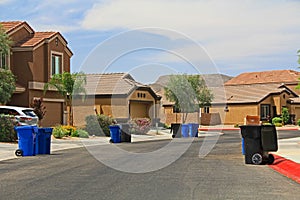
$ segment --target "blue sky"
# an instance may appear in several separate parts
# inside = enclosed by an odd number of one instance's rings
[[[130,72],[136,80],[143,82],[152,82],[160,75],[174,73],[212,73],[217,72],[234,76],[244,72],[284,69],[298,70],[297,51],[300,47],[299,41],[300,29],[300,1],[292,0],[242,0],[172,0],[154,0],[150,1],[144,0],[93,0],[43,0],[0,0],[1,11],[0,16],[1,21],[19,20],[26,21],[37,31],[60,31],[67,40],[74,54],[72,58],[72,72],[81,70],[91,73],[114,72]]]

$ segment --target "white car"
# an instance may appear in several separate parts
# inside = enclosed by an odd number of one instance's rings
[[[38,123],[38,118],[33,109],[31,108],[22,107],[12,106],[0,106],[0,114],[11,115],[13,115],[15,118],[19,126],[30,125],[37,125]]]

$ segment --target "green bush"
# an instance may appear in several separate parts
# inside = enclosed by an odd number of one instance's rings
[[[16,124],[16,123],[13,116],[5,115],[0,115],[0,141],[3,142],[13,142],[17,141],[17,134],[14,129],[14,127]]]
[[[71,136],[73,137],[88,138],[89,138],[89,135],[87,131],[80,129],[75,130],[77,131],[72,132]]]
[[[300,126],[300,120],[299,118],[297,122],[298,126]]]
[[[59,125],[55,127],[54,126],[52,133],[52,135],[56,138],[61,138],[65,136],[69,136],[69,131],[65,128],[63,127],[65,126]]]
[[[86,126],[85,130],[89,133],[89,135],[101,136],[105,135],[106,136],[110,136],[110,133],[109,126],[113,124],[114,120],[114,119],[108,116],[104,115],[100,114],[102,115],[93,115],[87,116],[85,120],[86,122]]]
[[[272,125],[272,124],[268,122],[264,122],[263,125]]]
[[[282,118],[278,117],[274,117],[272,120],[272,124],[276,125],[274,124],[278,123],[282,123]]]
[[[79,137],[78,130],[75,131],[71,133],[71,137]]]
[[[289,120],[289,112],[287,108],[282,108],[282,119],[284,124],[287,124]]]
[[[76,127],[68,125],[63,125],[62,128],[65,129],[66,133],[67,132],[65,136],[71,136],[73,132],[77,131],[76,130]]]
[[[273,124],[277,127],[282,127],[283,124],[281,123],[275,123]]]

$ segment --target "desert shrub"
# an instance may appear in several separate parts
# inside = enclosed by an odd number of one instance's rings
[[[82,129],[77,129],[76,131],[72,132],[71,136],[73,137],[88,138],[89,138],[89,136],[88,132]]]
[[[276,125],[274,124],[276,123],[282,123],[282,118],[278,117],[274,117],[272,120],[272,124]]]
[[[284,124],[287,124],[289,120],[290,117],[288,109],[284,107],[283,109],[282,107],[282,120]]]
[[[110,133],[109,126],[113,124],[114,120],[113,118],[105,115],[100,114],[102,115],[93,115],[87,116],[85,120],[86,122],[86,126],[85,130],[89,133],[89,135],[101,136],[105,135],[106,136],[110,136]]]
[[[14,129],[14,127],[16,124],[16,123],[13,116],[5,115],[0,115],[0,141],[3,142],[13,142],[17,141],[17,134]]]
[[[151,124],[151,120],[148,118],[138,118],[134,119],[130,121],[131,133],[134,134],[146,134],[150,129]]]
[[[63,125],[65,126],[62,126],[66,131],[67,132],[65,136],[71,136],[73,132],[74,133],[76,131],[76,127],[68,125]]]
[[[78,137],[83,138],[89,138],[89,135],[87,131],[80,129],[79,129],[76,131],[78,135]]]
[[[300,126],[300,120],[299,118],[297,122],[298,126]]]
[[[277,127],[282,127],[283,124],[281,123],[275,123],[273,124]]]
[[[46,108],[43,104],[43,98],[33,98],[31,103],[30,106],[31,107],[34,109],[34,113],[38,116],[39,121],[41,121],[44,117],[46,113]]]
[[[79,129],[71,133],[71,137],[79,137],[78,130],[79,132]]]
[[[65,136],[69,136],[69,132],[68,130],[63,127],[65,126],[59,125],[55,127],[54,126],[52,133],[52,135],[56,138],[61,138]]]
[[[264,122],[263,125],[272,125],[272,124],[268,122]]]

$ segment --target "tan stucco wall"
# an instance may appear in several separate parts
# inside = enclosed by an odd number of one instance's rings
[[[295,114],[295,121],[297,122],[300,118],[300,105],[293,105],[292,108],[292,113]]]
[[[210,113],[220,113],[222,123],[225,124],[233,124],[231,125],[238,124],[243,124],[244,122],[244,118],[248,115],[253,115],[257,116],[259,113],[259,109],[257,105],[246,104],[242,104],[236,105],[232,104],[234,105],[227,105],[228,107],[228,112],[224,112],[224,106],[214,106],[214,107],[210,109]]]

